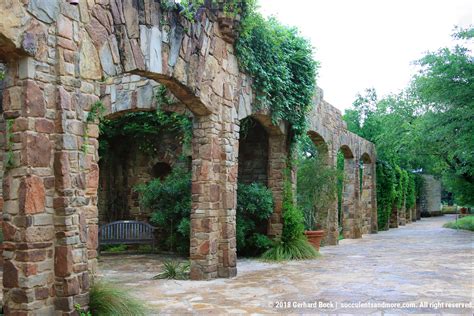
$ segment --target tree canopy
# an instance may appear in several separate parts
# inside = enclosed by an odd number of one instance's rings
[[[363,94],[358,96],[351,109],[347,111],[344,117],[350,130],[375,143],[380,159],[392,162],[412,171],[418,170],[441,177],[446,188],[455,194],[456,200],[462,204],[474,205],[474,58],[471,51],[461,43],[452,48],[441,48],[437,51],[428,53],[415,63],[420,67],[418,73],[413,77],[410,85],[401,94],[394,94],[378,99],[375,89],[369,89]],[[457,29],[453,37],[461,41],[473,41],[474,27],[466,30]]]

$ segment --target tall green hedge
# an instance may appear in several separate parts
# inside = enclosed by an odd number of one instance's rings
[[[389,163],[382,161],[377,161],[376,171],[377,191],[378,220],[379,230],[387,230],[389,226],[389,223],[392,207],[397,195],[396,188],[397,181],[396,177],[396,173],[393,167]]]

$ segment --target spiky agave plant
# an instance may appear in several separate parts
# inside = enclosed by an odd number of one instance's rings
[[[190,266],[189,262],[179,263],[181,262],[176,261],[168,260],[170,261],[165,261],[163,265],[163,271],[157,275],[152,278],[155,279],[167,279],[184,280],[189,279]]]

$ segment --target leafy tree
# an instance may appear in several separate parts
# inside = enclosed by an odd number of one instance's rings
[[[421,68],[419,72],[413,79],[412,86],[418,98],[426,107],[426,112],[423,118],[422,129],[424,142],[432,152],[428,153],[430,157],[438,160],[440,167],[437,171],[443,175],[444,183],[454,194],[459,203],[474,204],[474,56],[468,48],[457,44],[453,49],[442,48],[435,52],[429,53],[417,62]],[[454,34],[455,38],[472,42],[474,37],[474,27],[466,30],[459,30]]]

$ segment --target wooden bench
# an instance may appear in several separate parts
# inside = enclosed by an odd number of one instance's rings
[[[154,251],[155,245],[155,234],[154,236],[155,227],[145,222],[126,220],[122,221],[116,221],[102,225],[99,230],[99,245],[107,245],[130,244],[150,244]]]

